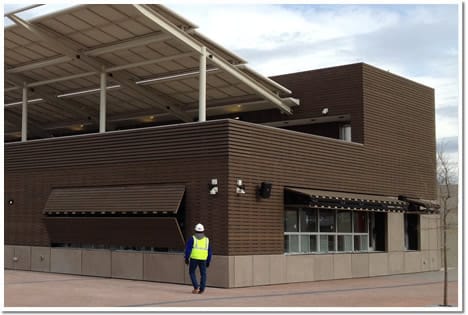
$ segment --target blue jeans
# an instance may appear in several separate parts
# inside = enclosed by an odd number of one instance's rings
[[[200,289],[200,291],[204,291],[206,286],[206,262],[207,261],[203,260],[190,259],[189,268],[189,273],[194,289]],[[197,278],[195,274],[195,273],[197,266],[199,267],[201,279],[200,280],[200,286],[198,285]]]

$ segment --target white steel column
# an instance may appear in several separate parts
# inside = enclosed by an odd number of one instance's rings
[[[106,96],[107,84],[106,80],[107,78],[106,73],[104,68],[103,68],[100,74],[100,109],[99,114],[100,112],[100,119],[99,132],[103,134],[106,130]]]
[[[201,47],[200,63],[199,84],[199,113],[198,117],[200,122],[206,121],[206,47]]]
[[[22,100],[22,122],[21,137],[21,141],[23,142],[27,141],[27,117],[28,113],[27,108],[28,97],[27,92],[27,86],[25,83],[23,87]]]

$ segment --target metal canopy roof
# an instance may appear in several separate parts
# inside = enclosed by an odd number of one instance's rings
[[[95,131],[99,127],[100,91],[101,73],[105,72],[107,79],[106,114],[108,129],[117,128],[122,122],[132,120],[135,127],[149,123],[188,122],[198,119],[200,63],[200,47],[206,47],[207,53],[206,84],[206,109],[207,117],[239,112],[275,108],[285,113],[291,113],[291,107],[298,105],[298,100],[288,97],[291,92],[282,86],[248,68],[244,60],[195,31],[195,25],[161,5],[101,4],[89,4],[77,6],[26,22],[14,14],[5,14],[16,24],[5,28],[4,35],[5,57],[5,140],[17,139],[21,132],[23,85],[27,85],[28,113],[28,138]]]

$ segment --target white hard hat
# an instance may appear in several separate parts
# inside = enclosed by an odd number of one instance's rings
[[[195,231],[198,232],[204,232],[204,226],[200,223],[198,223],[195,227]]]

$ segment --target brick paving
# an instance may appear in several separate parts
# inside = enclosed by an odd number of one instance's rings
[[[4,304],[7,311],[20,307],[112,307],[124,307],[136,311],[140,308],[159,310],[172,307],[197,309],[206,307],[249,308],[301,307],[305,308],[328,307],[427,307],[432,309],[442,303],[443,275],[442,271],[366,278],[321,281],[254,287],[226,289],[208,287],[204,294],[196,295],[191,293],[192,288],[187,285],[80,276],[12,270],[4,270]],[[458,278],[457,271],[452,269],[449,273],[449,304],[453,306],[449,311],[455,311],[458,305]]]

